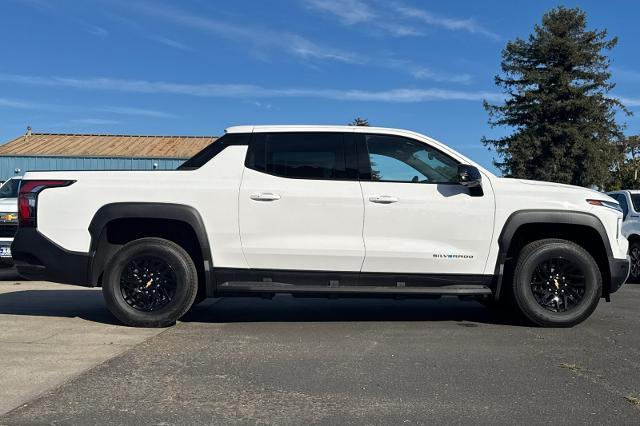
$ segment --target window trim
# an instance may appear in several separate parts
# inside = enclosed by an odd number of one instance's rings
[[[312,131],[280,132],[276,131],[272,132],[268,132],[254,133],[254,137],[251,138],[245,159],[244,166],[254,171],[284,179],[289,179],[315,181],[319,182],[326,181],[359,181],[358,174],[359,169],[358,164],[357,150],[351,133],[338,131],[330,132]],[[345,149],[345,169],[346,177],[342,178],[313,178],[301,177],[283,176],[279,174],[263,170],[256,169],[255,164],[251,164],[250,158],[255,149],[255,144],[265,142],[262,138],[268,135],[295,134],[303,134],[301,133],[339,135]]]
[[[414,138],[400,135],[379,133],[356,133],[354,136],[356,140],[356,146],[358,149],[358,161],[360,180],[363,181],[379,183],[397,183],[426,185],[460,185],[460,182],[414,182],[397,180],[372,180],[372,170],[370,162],[370,154],[368,149],[368,145],[366,140],[366,136],[379,136],[399,138],[405,139],[425,145],[445,156],[451,159],[459,165],[463,164],[462,162],[432,145]]]
[[[191,171],[199,169],[208,163],[225,149],[230,146],[245,146],[250,144],[252,137],[252,133],[226,133],[217,139],[177,167],[176,170],[181,171]],[[189,162],[199,156],[200,156],[205,160],[198,166],[186,166]]]

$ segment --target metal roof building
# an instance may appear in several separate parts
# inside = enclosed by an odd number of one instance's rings
[[[33,133],[28,129],[27,133],[0,146],[0,180],[5,180],[13,176],[22,174],[30,170],[161,170],[173,169],[217,139],[211,136],[163,136],[72,134]]]

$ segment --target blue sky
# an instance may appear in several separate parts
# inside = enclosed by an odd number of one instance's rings
[[[579,6],[588,13],[590,28],[606,28],[621,41],[611,54],[615,92],[636,115],[622,118],[630,135],[640,133],[640,58],[638,54],[640,3],[625,1],[518,1],[316,0],[228,1],[186,0],[182,1],[92,0],[3,0],[0,9],[0,142],[22,135],[29,124],[35,132],[219,135],[225,127],[241,124],[345,124],[357,116],[366,117],[374,125],[412,129],[440,140],[490,168],[493,154],[480,144],[481,137],[503,135],[504,129],[490,129],[481,100],[499,101],[501,94],[492,81],[499,69],[500,53],[508,39],[527,36],[546,10],[558,5]]]

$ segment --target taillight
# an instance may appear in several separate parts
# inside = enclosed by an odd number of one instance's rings
[[[24,227],[36,227],[37,203],[38,194],[43,190],[49,188],[69,186],[76,181],[62,180],[22,180],[20,187],[18,199],[18,214],[19,226]]]

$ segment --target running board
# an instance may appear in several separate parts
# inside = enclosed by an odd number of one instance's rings
[[[430,287],[411,287],[369,286],[344,286],[296,285],[285,283],[273,282],[245,281],[224,282],[218,286],[219,293],[279,293],[312,294],[377,294],[400,295],[433,295],[472,296],[493,295],[492,291],[489,287],[482,285],[450,285]]]

